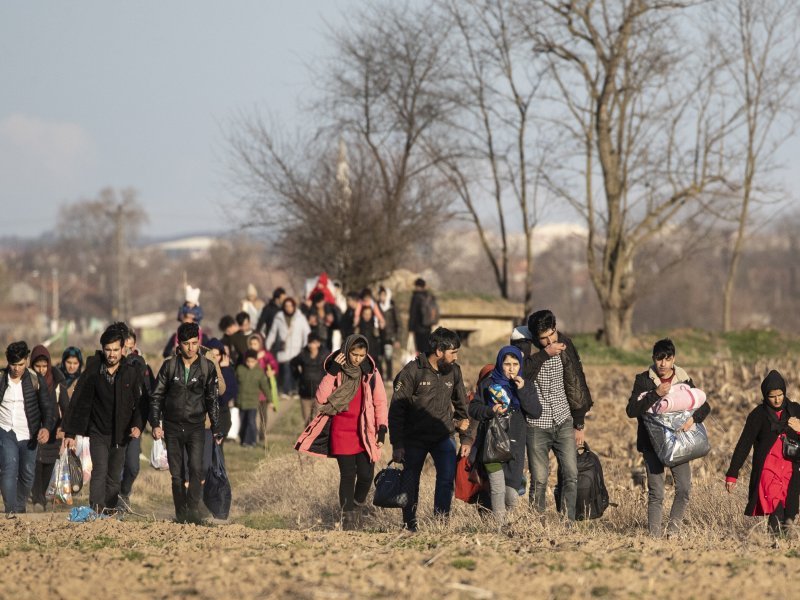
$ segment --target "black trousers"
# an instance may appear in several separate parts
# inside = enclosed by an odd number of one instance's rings
[[[125,460],[127,444],[112,444],[112,435],[104,435],[91,431],[90,436],[90,451],[92,462],[92,467],[89,498],[91,507],[98,512],[106,508],[116,508],[120,487],[120,476]]]
[[[374,465],[365,451],[355,455],[336,456],[340,472],[339,501],[343,511],[351,511],[355,509],[355,502],[364,503],[371,486],[374,470]]]
[[[133,484],[138,476],[140,471],[141,435],[139,438],[131,439],[127,446],[124,465],[121,482],[120,493],[124,496],[130,496]]]
[[[46,505],[46,492],[54,470],[55,463],[42,463],[37,460],[35,468],[34,484],[32,490],[32,502],[35,504]]]
[[[202,471],[203,454],[205,443],[205,431],[203,423],[196,425],[182,427],[178,425],[164,423],[164,437],[172,483],[173,500],[178,521],[195,520],[199,518],[199,507],[202,494],[202,486],[201,481],[204,475]],[[188,490],[184,485],[184,451],[188,459]]]

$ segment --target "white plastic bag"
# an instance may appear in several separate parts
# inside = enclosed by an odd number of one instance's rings
[[[230,439],[237,440],[240,428],[240,413],[238,407],[234,407],[230,409],[231,423],[231,427],[226,438]]]
[[[83,474],[83,481],[84,485],[88,484],[91,478],[92,467],[93,467],[90,450],[90,441],[89,437],[81,436],[79,435],[75,437],[76,443],[75,453],[80,458]]]
[[[45,496],[47,500],[52,501],[57,504],[72,505],[72,488],[70,474],[68,452],[64,450],[59,457],[54,467],[53,472]]]
[[[150,463],[152,467],[158,470],[168,470],[169,466],[166,448],[163,439],[154,440],[150,457]]]

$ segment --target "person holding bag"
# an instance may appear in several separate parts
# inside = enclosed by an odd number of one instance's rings
[[[342,511],[342,527],[348,529],[356,528],[359,520],[357,509],[364,507],[371,486],[375,464],[380,458],[381,451],[388,428],[387,402],[384,384],[376,364],[368,354],[368,345],[365,336],[354,334],[346,339],[342,348],[329,355],[325,362],[325,374],[316,392],[318,413],[298,439],[294,449],[305,453],[336,458],[340,471],[339,500]]]
[[[775,533],[797,516],[800,494],[800,475],[794,465],[800,460],[800,405],[788,399],[786,395],[786,384],[779,372],[772,370],[761,383],[762,403],[752,410],[748,416],[732,456],[729,468],[726,474],[726,490],[731,494],[736,487],[739,472],[752,448],[753,451],[752,470],[750,475],[748,501],[745,509],[745,516],[767,516],[770,529]]]
[[[652,358],[654,363],[648,370],[636,376],[632,391],[626,409],[627,416],[638,420],[637,441],[637,450],[642,453],[646,468],[648,489],[648,526],[651,537],[661,537],[665,476],[664,471],[665,467],[659,458],[648,434],[643,418],[646,412],[661,401],[669,392],[672,386],[678,383],[687,383],[692,389],[696,386],[685,371],[675,364],[675,345],[670,339],[661,339],[654,344]],[[671,467],[676,490],[668,521],[667,534],[676,534],[688,505],[691,488],[691,470],[690,461]],[[707,401],[700,406],[682,426],[682,431],[688,431],[696,423],[701,423],[712,410]]]
[[[506,510],[512,510],[517,502],[522,481],[526,447],[526,417],[534,419],[541,417],[542,409],[534,384],[527,384],[519,374],[523,359],[522,351],[515,346],[505,346],[499,351],[494,368],[489,375],[479,381],[477,392],[468,407],[470,417],[481,422],[482,427],[486,430],[501,419],[505,421],[503,425],[510,441],[511,459],[503,462],[484,462],[490,485],[491,509],[499,525],[505,523]],[[489,441],[488,431],[482,437],[483,443],[479,444],[478,457],[486,457],[487,453],[484,447]]]

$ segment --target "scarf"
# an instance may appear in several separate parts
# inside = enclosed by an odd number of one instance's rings
[[[777,435],[781,435],[787,431],[788,425],[789,414],[785,395],[786,389],[785,381],[777,371],[771,370],[763,381],[761,385],[763,400],[770,426],[770,430]],[[767,398],[770,392],[779,390],[784,394],[783,402],[780,407],[775,408],[769,402]]]
[[[83,364],[83,358],[80,349],[74,346],[70,346],[63,351],[60,369],[65,378],[65,386],[68,388],[79,378],[82,372]],[[72,357],[76,357],[79,363],[77,371],[73,374],[68,374],[65,364],[66,359]]]
[[[52,370],[51,357],[49,351],[42,345],[38,345],[33,348],[30,359],[30,364],[32,365],[42,358],[46,359],[47,363],[47,369],[44,378],[47,386],[48,392],[52,393],[55,386],[54,378]]]
[[[520,369],[523,363],[523,358],[521,350],[515,346],[505,346],[499,351],[494,368],[491,373],[491,392],[493,395],[501,390],[507,395],[510,401],[510,406],[519,409],[520,403],[517,391],[516,383],[505,376],[502,365],[506,356],[511,355],[520,363]]]
[[[340,352],[346,357],[345,363],[342,367],[341,382],[333,391],[329,396],[326,403],[319,407],[319,412],[331,416],[346,410],[358,391],[358,386],[361,384],[362,372],[361,366],[355,366],[349,363],[349,353],[352,346],[358,339],[367,344],[367,351],[369,351],[368,343],[365,337],[359,334],[349,335],[345,341]],[[336,358],[332,354],[329,360]]]

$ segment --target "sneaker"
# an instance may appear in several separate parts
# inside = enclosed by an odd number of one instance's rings
[[[7,512],[5,516],[7,520],[16,519],[17,517],[16,513],[12,512]]]

